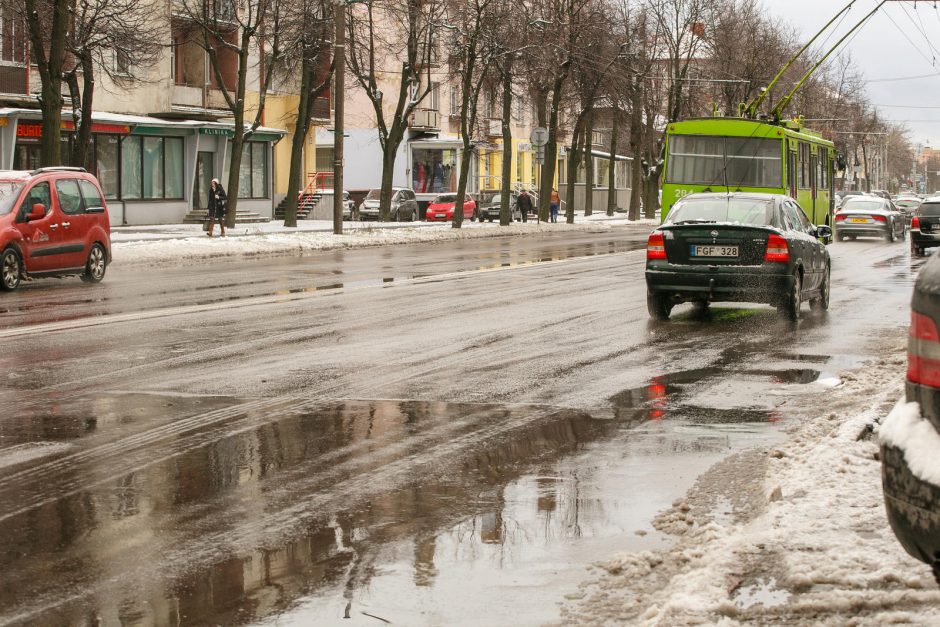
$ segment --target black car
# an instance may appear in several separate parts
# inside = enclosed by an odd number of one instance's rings
[[[490,222],[500,219],[501,207],[501,191],[481,191],[478,196],[478,216],[480,221],[487,220]],[[510,220],[521,219],[517,206],[518,192],[512,190],[510,194]]]
[[[841,241],[847,238],[855,240],[858,236],[867,237],[879,237],[893,243],[896,239],[904,239],[906,231],[906,221],[903,215],[893,204],[890,200],[875,196],[853,196],[847,198],[837,212],[835,218],[835,236]]]
[[[648,240],[646,273],[648,310],[652,318],[667,320],[674,305],[683,302],[709,303],[716,301],[739,301],[772,304],[791,319],[798,319],[802,302],[807,298],[814,310],[828,309],[830,286],[830,259],[828,251],[819,238],[829,239],[831,232],[829,226],[813,226],[796,202],[785,195],[749,193],[703,193],[688,195],[674,205],[664,224],[651,233]]]
[[[912,215],[910,229],[911,253],[915,256],[924,255],[927,248],[940,246],[940,197],[931,197],[921,203]]]
[[[931,566],[940,583],[940,483],[935,472],[930,476],[930,467],[940,455],[940,329],[940,258],[934,256],[925,265],[918,276],[912,301],[912,313],[908,347],[908,365],[906,385],[906,404],[897,406],[880,427],[883,490],[888,520],[897,538],[909,554]]]

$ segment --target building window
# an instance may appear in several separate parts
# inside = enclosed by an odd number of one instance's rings
[[[450,115],[455,116],[460,114],[459,91],[456,86],[452,86],[450,92]]]
[[[429,108],[436,111],[439,111],[440,105],[440,83],[436,82],[432,82],[430,89],[430,104]]]
[[[604,188],[609,188],[609,159],[601,158],[595,158],[594,175],[595,182],[594,183],[595,187]]]
[[[267,142],[246,142],[243,147],[242,157],[239,174],[239,188],[238,192],[240,198],[268,198],[267,182],[268,178],[267,163]]]
[[[115,75],[124,76],[130,76],[131,66],[130,56],[127,51],[115,48],[113,51],[112,67]]]
[[[123,138],[120,145],[121,159],[121,195],[123,199],[183,199],[183,139],[178,137],[136,137],[130,136]]]
[[[119,146],[120,140],[119,136],[101,134],[95,136],[96,175],[98,178],[107,199],[117,199],[119,194]]]
[[[27,36],[24,23],[13,10],[0,8],[0,63],[23,66],[26,62],[27,42]]]

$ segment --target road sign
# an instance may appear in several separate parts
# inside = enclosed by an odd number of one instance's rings
[[[549,133],[547,129],[543,127],[537,127],[532,129],[530,136],[530,142],[537,147],[543,147],[548,143]]]

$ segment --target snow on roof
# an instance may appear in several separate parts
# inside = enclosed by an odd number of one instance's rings
[[[184,128],[189,129],[212,128],[233,129],[235,124],[229,122],[216,122],[197,120],[170,120],[149,116],[103,112],[93,112],[92,120],[99,123],[133,125],[131,126],[151,126],[167,128]],[[40,110],[36,109],[6,107],[8,108],[0,108],[0,118],[10,118],[41,119],[42,115]],[[259,126],[255,132],[286,135],[287,131],[271,127]],[[72,120],[71,112],[62,111],[63,119]]]

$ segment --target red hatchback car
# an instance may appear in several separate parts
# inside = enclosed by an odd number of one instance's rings
[[[80,275],[83,281],[93,283],[101,281],[111,258],[110,227],[108,212],[102,191],[96,178],[81,168],[56,167],[27,171],[0,171],[0,288],[10,292],[18,287],[22,278],[29,277]]]
[[[426,215],[426,221],[448,221],[453,219],[454,208],[456,203],[456,194],[452,193],[439,195],[430,202],[427,208]],[[477,216],[477,204],[469,195],[465,195],[465,200],[463,205],[464,219],[468,219],[475,220]]]

